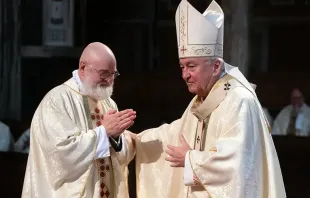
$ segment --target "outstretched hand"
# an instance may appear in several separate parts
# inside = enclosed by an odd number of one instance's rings
[[[180,136],[180,140],[181,146],[174,146],[170,145],[166,146],[169,148],[166,151],[166,152],[169,156],[165,158],[167,161],[172,162],[171,167],[184,167],[185,162],[185,158],[187,151],[192,150],[192,149],[186,141],[182,133]]]

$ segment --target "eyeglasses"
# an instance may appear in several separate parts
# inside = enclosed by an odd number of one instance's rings
[[[100,78],[106,80],[111,77],[113,76],[114,79],[118,77],[118,76],[121,74],[117,71],[111,73],[106,71],[102,73],[101,73],[91,65],[88,65],[93,69],[99,74]]]

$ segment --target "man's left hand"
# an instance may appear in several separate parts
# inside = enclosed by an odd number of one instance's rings
[[[166,151],[166,153],[170,156],[165,158],[167,161],[172,162],[171,167],[184,167],[185,159],[185,158],[187,151],[192,150],[188,143],[186,141],[182,133],[180,136],[180,140],[181,146],[174,146],[170,145],[166,146],[169,148]]]

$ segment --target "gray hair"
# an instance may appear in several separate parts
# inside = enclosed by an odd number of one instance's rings
[[[205,62],[208,64],[210,64],[214,62],[216,60],[220,60],[221,64],[221,68],[223,72],[225,71],[224,62],[224,60],[222,58],[213,56],[211,57],[204,57],[206,58]]]

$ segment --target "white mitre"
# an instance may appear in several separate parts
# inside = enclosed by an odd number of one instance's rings
[[[192,57],[223,57],[223,47],[224,25],[224,14],[220,6],[213,0],[209,6],[202,15],[199,11],[198,11],[186,0],[182,0],[177,9],[175,19],[176,17],[176,25],[178,45],[178,50],[179,58]]]
[[[179,58],[202,57],[216,57],[223,58],[223,48],[224,26],[224,15],[223,11],[219,5],[213,0],[203,14],[198,11],[186,0],[182,0],[180,3],[176,12],[176,25],[178,45],[178,50]],[[256,85],[249,83],[242,73],[240,72],[238,68],[230,65],[224,62],[224,66],[226,73],[232,76],[245,86],[249,90],[256,96],[255,91]]]

